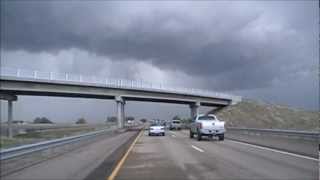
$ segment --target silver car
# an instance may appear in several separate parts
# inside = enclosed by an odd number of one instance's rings
[[[179,120],[172,120],[172,123],[171,121],[169,129],[171,130],[175,129],[176,130],[180,130],[181,128],[181,121]]]
[[[150,125],[148,135],[150,136],[154,135],[158,135],[165,136],[165,127],[163,125],[159,124],[151,124],[151,127]]]

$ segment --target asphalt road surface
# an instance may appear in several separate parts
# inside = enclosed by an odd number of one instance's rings
[[[251,179],[270,180],[281,180],[285,179],[292,180],[299,180],[318,179],[318,160],[316,159],[283,152],[228,140],[223,141],[211,140],[204,140],[199,142],[195,139],[190,139],[187,131],[168,131],[165,137],[159,136],[149,137],[146,132],[140,137],[117,175],[115,179],[146,179],[150,180],[159,179],[237,179],[249,180]]]

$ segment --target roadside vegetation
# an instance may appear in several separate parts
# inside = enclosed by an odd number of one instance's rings
[[[47,118],[45,117],[40,117],[42,118],[38,117],[34,119],[33,123],[36,124],[53,124],[53,122]]]
[[[226,127],[234,127],[257,128],[284,129],[299,130],[308,130],[315,131],[319,130],[319,121],[320,113],[315,111],[308,111],[300,109],[292,108],[285,106],[270,104],[249,100],[245,100],[235,105],[233,105],[216,112],[213,109],[210,113],[217,114],[218,118],[226,122]]]
[[[79,118],[76,122],[76,124],[87,124],[87,121],[83,118]]]
[[[83,118],[78,118],[80,119],[76,120],[74,125],[72,124],[62,127],[51,127],[46,129],[46,128],[42,129],[27,129],[25,133],[22,133],[14,135],[13,138],[7,138],[6,136],[2,135],[0,138],[0,149],[13,147],[21,145],[39,142],[49,140],[66,137],[71,136],[78,135],[92,131],[98,130],[101,129],[108,128],[113,125],[115,124],[113,123],[97,124],[87,124],[87,121]],[[42,118],[37,118],[32,122],[38,122],[40,121],[45,123],[38,123],[41,124],[49,124],[53,123],[51,121],[46,118],[41,120],[40,119]],[[40,128],[42,128],[43,125],[39,125]],[[50,121],[51,123],[47,123]]]

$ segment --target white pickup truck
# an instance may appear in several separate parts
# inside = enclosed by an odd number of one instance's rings
[[[193,119],[191,124],[190,127],[190,138],[193,138],[195,134],[196,136],[197,134],[197,139],[199,142],[202,138],[202,136],[207,136],[211,138],[214,136],[217,136],[221,142],[222,141],[224,140],[225,127],[224,126],[225,122],[221,121],[219,121],[215,115],[209,114],[207,115],[198,115]]]

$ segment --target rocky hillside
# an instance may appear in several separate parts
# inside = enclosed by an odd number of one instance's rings
[[[291,108],[284,106],[275,105],[259,102],[248,100],[244,100],[237,104],[223,109],[214,113],[221,119],[225,121],[228,127],[236,127],[259,128],[287,129],[302,130],[320,130],[319,125],[320,113]],[[215,111],[212,109],[211,113]]]

